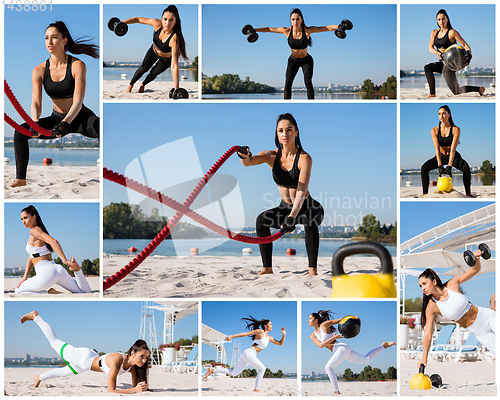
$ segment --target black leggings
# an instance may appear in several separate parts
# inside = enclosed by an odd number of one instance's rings
[[[160,57],[153,51],[153,44],[147,52],[140,67],[138,68],[129,84],[134,85],[142,76],[146,72],[151,69],[150,73],[146,77],[142,84],[144,86],[153,81],[159,75],[166,70],[171,66],[171,58],[166,58]],[[156,64],[153,68],[153,66],[156,61]]]
[[[471,194],[471,175],[470,168],[467,162],[463,159],[458,151],[455,151],[455,155],[452,166],[462,171],[463,175],[463,183],[465,188],[466,194]],[[434,156],[423,164],[421,168],[421,177],[423,189],[423,194],[427,194],[429,185],[429,172],[438,168],[438,164],[436,156]],[[449,155],[445,155],[441,153],[441,157],[442,165],[448,165],[449,159]]]
[[[442,73],[447,85],[454,95],[458,95],[463,93],[472,92],[479,92],[480,87],[476,86],[466,86],[460,87],[455,72],[450,70],[446,67],[442,61],[438,61],[440,62],[431,63],[424,66],[424,69],[429,86],[431,95],[435,95],[435,80],[434,73]]]
[[[297,223],[304,225],[305,233],[305,240],[309,263],[309,267],[317,267],[317,262],[319,247],[319,235],[318,226],[322,223],[324,216],[324,210],[320,203],[309,196],[305,199],[297,218]],[[265,211],[258,216],[256,222],[256,231],[258,237],[266,237],[271,235],[270,228],[280,229],[284,222],[286,217],[289,215],[293,205],[282,201],[278,207]],[[272,254],[273,246],[271,242],[267,244],[259,244],[262,261],[264,267],[272,267]]]
[[[292,85],[296,75],[299,69],[302,68],[304,76],[304,81],[306,86],[308,99],[314,99],[314,88],[312,83],[313,69],[313,59],[311,55],[307,53],[306,57],[301,58],[297,58],[293,56],[289,56],[285,78],[284,99],[292,99]]]
[[[87,137],[99,139],[99,118],[93,112],[82,104],[82,109],[71,123],[68,133],[79,133]],[[26,179],[26,175],[29,158],[29,144],[28,142],[31,137],[25,135],[15,130],[14,137],[14,145],[16,164],[16,179]],[[51,116],[38,119],[38,125],[45,129],[52,130],[57,124],[63,120],[66,115],[53,110]],[[47,140],[56,138],[56,136],[47,136],[41,135],[36,139],[43,139]],[[29,125],[25,123],[21,125],[29,130]]]

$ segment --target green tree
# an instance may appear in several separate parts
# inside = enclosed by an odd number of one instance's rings
[[[274,377],[274,375],[272,371],[268,368],[266,368],[264,375],[264,377]]]
[[[86,259],[82,261],[80,267],[82,271],[83,274],[88,276],[89,275],[93,275],[93,265],[92,261]]]
[[[279,369],[276,374],[276,376],[281,378],[284,375],[282,370],[280,369]]]
[[[366,79],[363,84],[361,90],[362,91],[368,93],[373,93],[375,90],[373,82],[369,79]]]
[[[344,372],[343,377],[346,381],[350,381],[354,380],[354,376],[353,372],[350,368],[346,368]]]
[[[389,379],[393,380],[397,379],[397,369],[394,367],[392,366],[388,368],[386,375],[387,375],[387,379]]]
[[[191,66],[191,68],[194,72],[194,76],[195,82],[198,82],[198,56],[196,56]]]
[[[480,168],[480,172],[486,174],[492,174],[493,172],[493,166],[489,160],[484,160],[486,161],[483,161],[482,165]]]
[[[369,214],[365,216],[364,215],[361,226],[359,228],[359,233],[364,236],[368,239],[374,240],[378,238],[380,234],[380,223],[373,214]]]

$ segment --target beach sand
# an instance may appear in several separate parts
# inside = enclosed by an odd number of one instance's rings
[[[51,379],[41,383],[40,387],[34,388],[32,384],[33,376],[46,372],[48,368],[13,368],[5,367],[4,372],[4,392],[5,396],[89,396],[111,396],[107,392],[106,374],[89,371],[67,377]],[[138,394],[136,396],[198,396],[198,375],[165,372],[161,372],[155,365],[149,372],[149,383],[152,390]],[[117,382],[117,389],[127,389],[131,387],[131,374],[125,374],[118,377]],[[113,395],[122,396],[120,394]]]
[[[202,396],[289,396],[298,396],[298,390],[297,382],[295,379],[281,378],[263,378],[260,388],[260,392],[254,392],[255,382],[255,378],[230,378],[226,376],[221,376],[220,378],[202,382]]]
[[[43,298],[98,298],[100,293],[100,276],[87,276],[86,278],[92,290],[92,293],[72,293],[64,289],[58,285],[54,285],[53,288],[64,293],[60,294],[35,294],[29,295],[25,294],[17,295],[15,293],[15,288],[22,278],[23,277],[4,277],[4,291],[5,289],[4,298],[22,298],[26,299]]]
[[[427,99],[426,98],[429,94],[429,89],[400,89],[400,100],[410,100],[423,99],[432,101],[439,100],[447,99],[460,100],[476,100],[480,101],[491,100],[495,100],[495,88],[488,88],[487,87],[482,97],[476,92],[471,92],[458,95],[454,95],[451,90],[447,88],[436,88],[436,97]]]
[[[10,188],[9,185],[15,180],[15,165],[4,165],[4,199],[92,199],[99,200],[100,194],[100,167],[96,166],[29,166],[27,176],[27,185],[22,187]]]
[[[261,258],[256,256],[238,257],[234,256],[220,257],[212,256],[168,257],[152,255],[148,258],[132,272],[119,282],[105,291],[104,297],[131,297],[135,298],[170,297],[180,298],[201,297],[288,298],[329,298],[331,294],[331,257],[319,257],[318,262],[318,276],[308,276],[308,262],[306,257],[287,257],[283,256],[273,257],[273,265],[274,274],[260,276],[256,275],[261,269]],[[379,259],[375,257],[361,257],[351,256],[344,260],[344,269],[347,274],[372,273],[379,270]],[[103,254],[104,280],[132,261],[133,256]],[[392,258],[395,266],[397,260]]]
[[[441,199],[460,198],[470,198],[465,195],[465,190],[464,186],[459,186],[454,188],[449,192],[440,192],[434,187],[430,187],[428,195],[424,195],[420,198],[437,198]],[[488,198],[495,199],[496,186],[471,186],[471,193],[477,198],[482,198],[480,199]],[[411,186],[413,187],[400,187],[400,198],[419,198],[422,194],[422,187]]]
[[[138,93],[141,81],[136,83],[133,88],[131,93],[127,93],[126,90],[129,84],[129,79],[124,80],[103,80],[103,100],[130,100],[139,101],[143,100],[147,101],[156,100],[174,100],[169,98],[169,92],[174,86],[173,82],[159,81],[154,81],[148,84],[144,92],[142,93]],[[187,90],[189,94],[189,99],[199,99],[199,82],[190,82],[180,81],[180,87]]]
[[[342,396],[397,396],[397,381],[383,382],[347,382],[339,381],[338,384]],[[301,390],[302,396],[333,396],[333,387],[330,381],[306,381],[302,383],[302,388]]]
[[[432,360],[429,361],[425,370],[426,375],[438,374],[442,377],[443,385],[440,389],[435,388],[428,390],[421,394],[427,397],[432,396],[483,396],[487,395],[492,396],[496,396],[495,371],[495,363],[490,363],[486,361],[442,362]],[[417,359],[406,359],[402,356],[398,373],[400,380],[400,395],[403,396],[407,395],[412,396],[416,395],[418,391],[410,390],[409,383],[413,375],[418,373]]]

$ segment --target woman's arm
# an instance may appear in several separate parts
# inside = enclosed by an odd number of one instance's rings
[[[82,108],[83,102],[85,96],[86,82],[86,67],[84,63],[80,60],[74,60],[72,64],[72,70],[75,81],[75,88],[73,96],[73,101],[71,106],[67,114],[63,120],[69,124],[74,120]]]
[[[435,49],[434,43],[435,39],[436,36],[439,30],[433,30],[431,33],[431,35],[429,45],[429,52],[431,52],[432,54],[439,55],[439,56],[443,53],[440,51]]]
[[[271,27],[262,27],[260,28],[255,28],[253,29],[257,32],[266,33],[277,33],[288,34],[290,30],[290,28],[288,27],[281,27],[277,28]]]
[[[274,344],[280,346],[282,346],[284,343],[286,335],[286,331],[285,327],[282,327],[281,331],[282,335],[282,337],[279,342],[274,337],[270,336],[269,337],[270,341]]]
[[[30,229],[30,234],[35,237],[35,238],[51,245],[52,249],[58,254],[61,259],[63,263],[68,265],[71,263],[67,259],[61,246],[58,241],[38,228],[37,227]]]
[[[171,59],[171,71],[173,79],[175,89],[179,89],[179,67],[178,62],[180,54],[180,50],[179,45],[177,39],[177,34],[174,34],[170,41],[171,45],[172,56]]]
[[[109,360],[110,356],[109,355],[105,358],[112,363],[108,376],[107,387],[108,393],[112,393],[131,394],[143,392],[147,390],[148,386],[147,382],[142,382],[136,383],[137,379],[135,376],[135,370],[133,367],[131,370],[133,387],[128,389],[116,389],[116,382],[119,370],[122,363],[122,355],[116,352],[111,358],[111,360]]]
[[[426,311],[426,322],[425,329],[423,337],[423,345],[422,360],[418,362],[418,364],[423,363],[426,367],[427,365],[428,353],[432,342],[433,328],[435,315],[435,311],[431,309],[433,308],[431,304],[433,303],[429,302]]]
[[[460,290],[459,289],[459,285],[469,280],[480,272],[481,268],[481,250],[477,249],[473,253],[475,257],[476,264],[463,274],[454,277],[450,279],[447,286],[451,288],[456,291]]]
[[[242,337],[257,335],[261,334],[264,331],[261,329],[258,329],[250,331],[233,335],[230,335],[225,338],[225,340],[229,342],[230,341],[235,338]]]
[[[33,262],[32,264],[31,256],[28,256],[28,258],[25,269],[25,272],[22,279],[17,286],[18,289],[22,283],[28,279],[30,272],[33,267]]]
[[[455,154],[455,151],[458,145],[460,137],[460,129],[457,127],[453,127],[453,139],[450,151],[448,165],[452,167]]]
[[[261,151],[258,155],[254,156],[252,154],[249,150],[248,153],[249,154],[237,153],[243,157],[241,161],[244,166],[252,166],[259,165],[265,163],[266,163],[272,167],[272,163],[273,157],[271,156],[275,155],[276,151]]]
[[[296,218],[302,206],[305,199],[305,195],[308,190],[308,186],[310,178],[312,166],[312,158],[306,153],[300,154],[299,164],[299,168],[300,172],[299,176],[299,180],[295,197],[292,209],[290,213],[292,217]]]
[[[338,333],[335,334],[330,338],[325,341],[321,342],[316,336],[314,331],[310,336],[311,340],[320,348],[323,348],[328,346],[332,344],[338,339],[343,338],[343,335],[342,335]]]
[[[329,25],[327,26],[311,26],[306,28],[306,33],[310,34],[313,33],[318,33],[330,31],[333,31],[339,27],[339,25]]]
[[[161,20],[156,18],[133,17],[132,17],[122,21],[123,22],[127,24],[133,24],[138,23],[152,26],[156,29],[155,30],[161,27]]]
[[[442,166],[441,156],[440,147],[437,136],[438,128],[439,127],[435,127],[431,129],[431,135],[434,147],[435,147],[435,153],[438,165],[438,166]]]
[[[33,121],[37,122],[40,118],[42,107],[42,90],[43,78],[45,63],[42,63],[33,69],[32,74],[32,92],[31,113],[31,117]]]
[[[454,30],[451,30],[449,36],[451,41],[457,41],[464,47],[466,51],[471,52],[471,48],[461,36],[458,31]]]

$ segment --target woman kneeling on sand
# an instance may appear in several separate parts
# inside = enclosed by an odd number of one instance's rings
[[[137,340],[130,348],[126,354],[120,353],[109,353],[101,357],[94,351],[84,347],[76,348],[58,339],[52,327],[46,322],[42,318],[36,310],[21,317],[21,323],[28,321],[34,321],[40,328],[52,347],[67,365],[65,367],[52,369],[45,373],[34,377],[35,387],[38,387],[42,381],[49,379],[74,375],[89,370],[96,372],[103,372],[108,375],[107,386],[108,392],[127,394],[145,392],[148,388],[147,377],[147,373],[149,350],[145,341],[141,340]],[[126,389],[116,389],[117,376],[125,373],[128,372],[132,375],[132,388]]]

